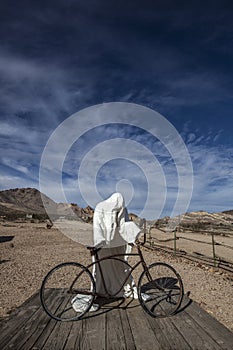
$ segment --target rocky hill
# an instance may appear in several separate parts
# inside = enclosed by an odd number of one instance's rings
[[[34,213],[41,214],[46,214],[42,200],[42,197],[45,202],[50,204],[56,208],[56,203],[46,196],[40,193],[37,189],[29,188],[16,188],[11,190],[0,191],[0,215],[4,215],[9,216],[9,214],[13,215],[14,213],[17,214],[21,213],[22,214],[30,214]]]
[[[53,217],[68,216],[74,219],[79,219],[88,222],[92,220],[93,214],[93,209],[89,207],[84,208],[80,208],[77,204],[57,203],[36,189],[32,188],[17,188],[13,189],[0,191],[0,216],[3,220],[5,218],[10,220],[14,220],[20,218],[25,218],[31,215],[35,218],[44,219],[49,217],[44,207],[44,204],[49,211],[49,212]]]
[[[217,231],[221,230],[221,232],[233,232],[233,209],[228,211],[211,213],[204,211],[190,212],[180,216],[180,220],[179,229],[182,231],[196,231],[194,232],[201,231]],[[155,222],[155,226],[160,227],[165,227],[168,222],[170,218],[166,217]]]

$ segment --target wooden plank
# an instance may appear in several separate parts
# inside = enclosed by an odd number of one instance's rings
[[[191,349],[190,345],[188,344],[182,335],[179,331],[171,321],[171,317],[159,318],[154,318],[149,315],[145,313],[146,316],[150,325],[153,330],[156,337],[158,341],[164,349],[173,349],[186,350]],[[189,304],[190,300],[185,295],[184,297],[181,306],[180,311],[184,307]]]
[[[40,310],[40,314],[37,320],[35,326],[34,324],[30,326],[31,333],[29,338],[27,339],[23,345],[23,350],[30,349],[41,349],[42,346],[37,343],[41,341],[41,338],[43,338],[43,345],[44,343],[46,338],[45,337],[45,333],[50,334],[52,330],[55,326],[56,325],[56,321],[52,319],[46,314],[44,310],[41,305]],[[55,300],[54,295],[51,294],[50,298],[51,302]]]
[[[71,326],[71,322],[67,322],[57,321],[54,327],[46,341],[43,347],[44,350],[52,350],[52,349],[56,350],[63,349],[67,340],[67,338],[70,332]],[[67,299],[65,298],[61,303],[56,311],[60,311],[64,309],[69,303],[69,298]]]
[[[43,332],[40,328],[41,325],[47,326],[47,324],[50,320],[50,319],[47,315],[42,309],[42,307],[38,307],[38,308],[34,314],[30,317],[22,324],[21,323],[21,319],[17,316],[18,323],[22,325],[20,329],[14,336],[9,339],[5,347],[2,347],[2,349],[10,349],[15,348],[19,349],[24,346],[24,345],[31,336],[36,332],[36,336],[38,337],[38,333]],[[38,299],[37,300],[37,304],[39,304]],[[52,301],[52,297],[51,295],[51,299]]]
[[[135,350],[136,349],[132,333],[129,320],[128,318],[126,309],[122,308],[119,309],[120,314],[123,331],[124,332],[126,349],[133,350]]]
[[[43,347],[56,325],[57,321],[49,317],[41,307],[41,313],[46,317],[44,322],[39,323],[35,330],[31,335],[24,346],[25,350],[27,349],[31,349],[31,346],[33,350],[40,349]],[[58,303],[57,302],[55,295],[50,290],[50,295],[51,301],[54,304]]]
[[[50,319],[47,324],[47,325],[42,328],[43,327],[39,327],[39,329],[41,332],[35,341],[34,336],[32,336],[24,346],[23,348],[24,350],[29,349],[38,350],[42,349],[47,340],[52,332],[57,323],[58,322],[53,319]],[[30,347],[32,341],[33,343],[33,344],[31,348]]]
[[[40,313],[38,303],[37,304],[37,309],[33,308],[24,308],[24,312],[20,313],[17,314],[13,319],[8,322],[9,327],[9,331],[4,333],[1,337],[1,347],[2,349],[9,348],[13,348],[17,345],[18,348],[20,342],[23,342],[25,337],[28,335],[30,327],[28,326],[30,322],[34,323]]]
[[[75,321],[71,323],[71,327],[70,332],[68,335],[64,348],[64,350],[77,350],[81,349],[80,346],[80,339],[82,339],[82,327],[83,321],[79,320],[80,321]]]
[[[0,337],[0,341],[1,347],[5,346],[9,340],[10,339],[19,331],[22,326],[22,324],[25,324],[27,320],[31,318],[36,311],[37,311],[39,307],[38,300],[38,295],[33,295],[14,312],[8,317],[0,321],[1,326],[0,331],[1,336]],[[20,322],[17,320],[21,320]]]
[[[144,312],[141,308],[139,304],[137,307],[127,309],[127,314],[130,325],[131,331],[133,336],[136,349],[145,350],[152,350],[162,349],[152,330],[148,321],[144,314]]]
[[[72,349],[83,350],[89,349],[108,350],[114,349],[145,350],[152,350],[161,349],[170,350],[177,349],[181,350],[196,349],[211,349],[215,350],[220,349],[231,350],[233,342],[233,333],[202,309],[194,302],[176,315],[171,317],[160,319],[153,318],[145,313],[135,300],[124,310],[125,304],[113,303],[106,307],[95,313],[90,313],[82,320],[71,322],[58,322],[49,318],[42,308],[38,295],[32,297],[7,319],[5,324],[1,323],[2,332],[0,336],[0,342],[1,350],[11,349],[24,350],[58,349],[68,350]],[[51,292],[51,302],[57,302]]]
[[[198,304],[194,302],[192,302],[192,303],[185,311],[189,316],[189,317],[193,318],[208,335],[217,342],[222,349],[229,349],[229,350],[233,348],[233,333],[204,310],[200,308]]]
[[[48,315],[43,311],[42,306],[38,308],[36,312],[32,317],[28,319],[26,323],[22,325],[20,330],[15,336],[10,339],[6,347],[6,349],[11,349],[17,346],[17,349],[24,348],[28,348],[30,349],[34,344],[43,331],[43,330],[51,320],[48,316]],[[51,301],[51,305],[56,304],[57,302],[56,298],[53,293],[49,293],[49,301]],[[20,324],[20,318],[18,321],[19,321]],[[27,345],[25,344],[28,343]]]
[[[106,348],[110,350],[116,350],[120,349],[125,350],[126,348],[124,330],[123,332],[123,327],[120,314],[119,309],[115,309],[110,312],[106,314]]]
[[[170,318],[171,321],[179,331],[187,342],[191,347],[193,349],[217,350],[221,349],[219,345],[206,333],[198,323],[190,317],[189,316],[186,312],[183,311],[178,314],[171,317]]]
[[[54,321],[56,322],[55,326],[51,332],[49,337],[47,339],[43,347],[43,349],[54,350],[63,350],[68,338],[72,326],[72,322],[68,322]],[[33,350],[40,349],[37,345],[32,348]],[[29,349],[31,348],[26,348]]]
[[[93,314],[89,313],[89,317],[87,317],[82,321],[83,323],[83,327],[82,338],[79,338],[78,344],[80,346],[75,348],[77,349],[84,350],[88,349],[97,350],[103,350],[107,349],[107,350],[111,349],[106,346],[106,313],[104,312],[100,312]]]
[[[6,316],[0,320],[0,333],[2,334],[8,327],[7,322],[10,321],[13,323],[13,320],[15,320],[15,316],[20,315],[20,317],[24,317],[24,315],[27,319],[28,315],[25,315],[25,314],[29,308],[34,309],[36,310],[39,305],[34,305],[36,304],[35,300],[37,300],[37,294],[34,294],[26,301],[16,309],[13,311],[7,316]]]
[[[41,313],[38,308],[37,313],[34,313],[32,317],[27,320],[24,324],[21,324],[21,326],[19,330],[11,337],[7,339],[7,341],[5,345],[1,344],[1,349],[13,349],[15,348],[20,349],[20,348],[30,336],[31,334],[31,325],[35,324],[41,314]]]
[[[173,324],[170,319],[171,318],[154,318],[149,315],[146,315],[147,318],[151,328],[153,331],[157,340],[160,345],[162,349],[171,350],[177,349],[182,350],[186,350],[191,349],[191,348],[182,335]]]

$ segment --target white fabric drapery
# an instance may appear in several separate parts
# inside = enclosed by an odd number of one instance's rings
[[[106,200],[101,202],[96,206],[93,219],[93,232],[94,246],[103,248],[98,253],[99,259],[110,255],[119,254],[125,254],[121,257],[121,261],[117,260],[108,260],[101,262],[101,266],[103,273],[108,295],[120,297],[123,296],[131,296],[137,299],[137,291],[132,277],[130,276],[123,289],[117,294],[129,271],[127,265],[123,262],[127,260],[127,254],[132,250],[128,243],[134,243],[141,231],[137,225],[133,222],[128,220],[127,209],[126,209],[123,196],[119,193],[115,193]],[[104,286],[98,266],[96,265],[96,267],[93,272],[96,282],[97,292],[103,295],[106,294]]]

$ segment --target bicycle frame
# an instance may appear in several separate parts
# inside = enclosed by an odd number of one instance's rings
[[[122,299],[125,286],[130,286],[128,291],[134,294],[135,288],[137,288],[138,300],[145,311],[152,317],[164,317],[172,315],[177,311],[181,304],[183,296],[183,284],[180,276],[173,267],[165,263],[155,262],[147,266],[141,248],[144,242],[136,241],[136,252],[123,253],[124,249],[120,250],[120,254],[111,254],[105,249],[106,256],[99,258],[99,254],[100,248],[92,247],[86,247],[96,259],[86,266],[76,262],[68,262],[60,264],[51,269],[44,278],[40,291],[40,296],[42,305],[46,313],[55,320],[64,321],[79,319],[87,312],[90,311],[96,297],[107,299],[108,302],[115,298]],[[124,264],[116,277],[117,281],[113,294],[110,295],[111,279],[111,274],[104,274],[105,270],[111,265],[106,262],[110,260],[114,260]],[[138,280],[134,283],[131,273],[141,264],[142,272]],[[101,293],[96,292],[96,285],[92,268],[98,265],[97,288],[101,281]],[[127,257],[137,257],[132,264],[127,261]],[[96,300],[96,304],[101,304],[102,300]],[[51,290],[54,298],[51,301]],[[69,314],[70,310],[74,313]],[[137,295],[128,295],[135,297]]]
[[[91,254],[95,256],[95,261],[91,263],[84,268],[86,269],[82,271],[77,275],[70,288],[70,293],[75,294],[79,293],[78,292],[78,291],[72,289],[77,279],[81,276],[84,271],[93,268],[94,265],[98,265],[100,272],[101,278],[103,282],[104,289],[106,294],[104,295],[98,293],[94,293],[95,296],[100,297],[107,297],[111,298],[116,296],[123,288],[127,281],[130,277],[131,273],[140,265],[142,265],[143,269],[147,275],[150,281],[152,279],[151,278],[149,274],[148,268],[144,259],[142,252],[140,248],[141,243],[137,242],[136,241],[137,253],[117,254],[107,256],[99,259],[98,254],[98,252],[101,248],[96,249],[94,248],[91,249]],[[121,285],[119,289],[119,290],[112,295],[108,294],[106,285],[102,268],[100,262],[107,260],[116,260],[122,262],[128,266],[129,267],[129,271]],[[120,257],[125,257],[125,256],[129,257],[130,256],[139,256],[139,261],[137,262],[132,266],[125,260],[124,260]],[[92,291],[84,293],[89,295],[93,295]]]

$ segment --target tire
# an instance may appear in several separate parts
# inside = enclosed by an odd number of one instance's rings
[[[75,262],[68,262],[57,265],[49,272],[44,279],[40,291],[40,297],[42,305],[47,314],[54,319],[60,321],[71,321],[79,319],[87,312],[89,311],[94,301],[96,289],[94,279],[90,271],[80,264]]]
[[[138,295],[140,303],[144,310],[153,317],[166,317],[175,314],[180,306],[182,301],[183,295],[183,284],[180,275],[176,272],[174,268],[167,264],[163,263],[155,263],[148,266],[148,271],[144,271],[141,275],[139,279],[138,286]]]

